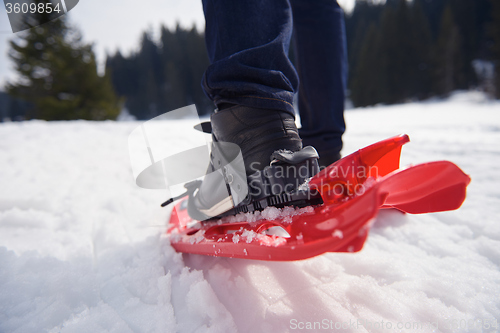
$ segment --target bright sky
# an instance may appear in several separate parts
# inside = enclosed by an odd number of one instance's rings
[[[115,52],[118,48],[125,54],[138,47],[141,33],[148,29],[158,35],[159,27],[163,24],[169,27],[174,27],[178,21],[184,27],[190,27],[194,24],[202,30],[204,26],[204,18],[202,9],[201,0],[144,0],[140,1],[128,0],[80,0],[77,6],[69,13],[70,23],[77,26],[83,34],[85,41],[94,43],[94,47],[99,63],[102,65],[106,57],[106,53],[110,54]],[[8,79],[14,78],[14,74],[10,60],[7,56],[8,48],[8,41],[15,36],[11,30],[4,5],[0,7],[0,90]],[[354,0],[338,0],[339,4],[347,11],[353,10]]]

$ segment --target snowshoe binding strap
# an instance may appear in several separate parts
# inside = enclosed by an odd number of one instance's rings
[[[313,204],[318,204],[322,203],[319,193],[310,191],[307,185],[309,179],[319,172],[318,158],[318,154],[313,147],[308,146],[297,152],[286,151],[282,150],[274,152],[271,157],[273,159],[271,165],[267,166],[264,170],[255,172],[247,177],[249,194],[244,201],[231,210],[221,216],[234,215],[243,212],[252,212],[258,210],[262,210],[269,206],[283,207],[291,205],[301,207]]]
[[[313,147],[308,146],[297,152],[281,150],[273,153],[271,164],[262,170],[249,175],[246,179],[248,186],[248,193],[243,200],[238,200],[236,206],[214,217],[218,218],[224,216],[235,215],[242,212],[253,212],[257,210],[262,210],[269,206],[283,207],[290,206],[304,207],[309,205],[322,203],[321,197],[317,191],[310,191],[307,185],[309,179],[319,172],[318,155]],[[241,195],[237,193],[236,178],[233,174],[241,174],[230,168],[231,164],[226,164],[221,170],[228,192],[231,197]],[[202,181],[198,180],[185,184],[186,192],[163,203],[162,208],[185,196],[189,196],[189,201],[193,201],[196,190],[200,188]],[[194,204],[188,204],[191,217],[201,221],[211,218],[193,208]],[[217,148],[212,153],[218,157],[222,156]]]

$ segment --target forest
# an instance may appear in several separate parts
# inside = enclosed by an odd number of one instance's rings
[[[500,5],[495,0],[414,0],[410,2],[403,0],[388,0],[382,5],[363,0],[357,0],[355,9],[345,17],[348,49],[349,68],[348,95],[355,106],[367,106],[381,103],[390,104],[429,98],[434,96],[445,97],[454,90],[480,89],[492,95],[500,92],[498,80],[500,74],[494,75],[494,64],[500,64],[499,44]],[[147,33],[143,35],[140,51],[125,58],[120,52],[108,58],[106,65],[111,74],[113,84],[118,94],[127,97],[127,110],[140,119],[145,119],[159,113],[193,103],[205,113],[210,112],[213,107],[201,90],[200,81],[208,62],[203,35],[194,28],[188,30],[178,27],[173,32],[162,27],[160,40],[155,43]]]
[[[388,0],[381,4],[366,0],[356,0],[354,10],[345,15],[349,67],[348,98],[355,107],[383,104],[391,104],[437,97],[445,97],[455,90],[477,89],[485,92],[493,98],[500,98],[500,2],[495,0]],[[67,35],[75,36],[68,24],[60,24],[59,30],[34,28],[26,38],[24,47],[12,43],[14,61],[19,74],[30,84],[22,86],[12,84],[7,86],[10,102],[5,94],[0,95],[0,104],[10,105],[11,114],[24,119],[34,118],[49,119],[115,119],[118,109],[125,109],[137,119],[148,119],[165,112],[195,103],[200,113],[207,114],[213,111],[213,106],[201,89],[201,79],[209,63],[202,30],[177,26],[174,30],[162,26],[158,40],[153,40],[151,31],[143,32],[137,52],[124,54],[119,50],[107,57],[104,77],[97,77],[95,58],[90,45],[82,45],[78,38],[67,42]],[[72,62],[72,66],[61,65],[61,60],[46,54],[54,54],[54,48],[65,54],[79,53],[79,57],[67,57],[62,60]],[[43,78],[40,68],[51,68]],[[89,79],[74,81],[75,74]],[[57,78],[58,85],[50,84]],[[290,59],[294,58],[291,46]],[[84,101],[94,97],[92,102]]]

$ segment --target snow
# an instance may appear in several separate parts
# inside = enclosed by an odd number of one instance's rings
[[[343,238],[343,232],[340,230],[337,229],[333,231],[332,234],[333,236],[338,238],[341,239]]]
[[[279,220],[283,223],[292,223],[291,217],[293,216],[305,214],[314,212],[314,210],[311,206],[300,208],[290,207],[278,208],[271,206],[269,206],[264,209],[265,210],[246,213],[240,213],[236,215],[224,217],[217,221],[218,224],[228,223],[243,222],[247,222],[252,223],[263,220]]]
[[[159,206],[166,198],[165,191],[141,189],[135,185],[127,151],[127,137],[139,122],[44,122],[2,123],[0,129],[0,332],[281,332],[308,331],[381,332],[389,329],[398,332],[491,332],[499,330],[488,326],[500,318],[500,185],[500,103],[487,100],[478,92],[457,93],[451,99],[349,110],[346,114],[347,126],[344,155],[377,141],[401,133],[408,133],[412,141],[403,148],[402,165],[445,159],[454,162],[472,177],[466,202],[459,211],[421,215],[405,215],[389,211],[381,212],[373,226],[364,249],[358,253],[330,253],[299,262],[268,262],[178,254],[161,236],[170,210]],[[168,136],[180,137],[173,120]],[[254,235],[245,235],[244,242]]]

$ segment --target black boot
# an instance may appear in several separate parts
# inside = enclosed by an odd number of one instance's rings
[[[289,193],[298,186],[292,182],[303,182],[306,174],[310,178],[316,171],[313,166],[298,179],[278,179],[272,175],[277,166],[290,165],[303,165],[306,160],[317,160],[317,152],[311,147],[302,150],[302,145],[295,122],[294,116],[284,111],[260,109],[241,106],[234,106],[212,114],[211,125],[213,143],[211,161],[207,175],[195,195],[191,196],[188,207],[191,217],[201,220],[225,214],[264,208],[269,204],[282,203],[283,199],[271,199],[270,203],[257,203],[256,207],[248,208],[254,199],[265,200],[270,197],[274,197],[283,193],[276,185],[280,185],[283,190],[286,186]],[[244,171],[237,165],[244,165]],[[268,189],[274,184],[274,190]],[[275,166],[270,167],[272,160]],[[249,185],[250,181],[257,185]],[[263,194],[263,190],[270,193]]]
[[[280,149],[285,149],[293,152],[298,151],[302,148],[302,145],[295,122],[294,116],[284,111],[260,109],[241,106],[235,106],[214,113],[211,118],[212,132],[215,141],[220,142],[230,142],[239,146],[241,150],[245,164],[246,173],[249,175],[263,169],[271,163],[270,157],[273,152]]]

